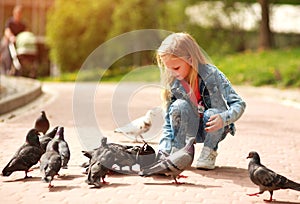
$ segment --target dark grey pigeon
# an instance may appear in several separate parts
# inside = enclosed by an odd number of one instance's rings
[[[25,178],[29,177],[27,174],[29,170],[33,165],[37,164],[40,159],[43,152],[40,146],[39,139],[39,134],[37,130],[35,129],[31,129],[27,134],[25,143],[19,148],[13,157],[5,167],[2,171],[2,175],[5,176],[10,176],[13,172],[18,171],[25,171]]]
[[[156,174],[163,174],[168,176],[172,176],[172,177],[175,181],[176,184],[180,184],[177,180],[176,178],[186,169],[190,167],[193,161],[194,157],[194,138],[191,138],[188,142],[185,147],[169,155],[170,156],[163,157],[153,164],[149,166],[143,168],[143,170],[139,172],[140,177],[141,176],[150,176]]]
[[[34,126],[34,128],[38,130],[38,132],[42,132],[45,135],[48,130],[50,126],[49,120],[47,118],[45,111],[41,111],[41,115],[36,119]]]
[[[50,188],[54,186],[52,185],[51,184],[51,180],[52,182],[54,176],[57,175],[58,175],[58,173],[61,168],[61,162],[62,164],[61,158],[58,151],[59,145],[59,141],[54,141],[45,153],[41,156],[40,165],[40,170],[42,174],[42,181],[49,183],[48,187]]]
[[[55,136],[58,129],[58,126],[56,127],[51,131],[46,134],[39,137],[39,139],[41,147],[45,153],[48,144]]]
[[[278,174],[271,170],[266,167],[260,163],[260,157],[258,153],[254,151],[251,151],[248,156],[249,157],[246,157],[251,159],[248,166],[248,170],[251,181],[255,184],[259,186],[259,191],[258,193],[248,194],[250,196],[258,196],[258,194],[261,194],[265,192],[263,191],[269,191],[270,195],[270,199],[264,201],[271,202],[272,200],[273,192],[274,190],[285,189],[291,189],[295,190],[300,191],[300,184],[290,180],[283,176]]]
[[[58,148],[60,156],[61,156],[62,163],[62,167],[63,169],[67,169],[67,165],[70,159],[70,150],[67,142],[65,141],[64,136],[64,127],[59,127],[54,138],[48,143],[46,150],[51,148],[53,142],[55,141],[59,141],[59,148]]]
[[[104,150],[105,147],[106,149],[107,143],[107,139],[106,137],[102,137],[100,142],[101,142],[99,147],[95,149],[88,151],[82,151],[83,155],[87,157],[88,159],[89,157],[89,162],[87,163],[86,161],[83,165],[82,163],[82,167],[86,168],[86,174],[88,173],[88,169],[91,163],[95,162],[100,155],[101,155]]]
[[[90,160],[90,164],[88,170],[88,177],[86,181],[89,185],[93,185],[97,187],[101,187],[101,178],[104,184],[105,183],[104,179],[106,175],[112,167],[114,163],[116,153],[106,144],[107,139],[106,141],[105,139],[101,141],[103,142],[101,145],[98,149],[99,150],[94,151]]]
[[[140,147],[138,146],[131,146],[123,145],[115,143],[109,143],[108,145],[115,153],[115,159],[114,164],[120,166],[119,173],[122,173],[123,171],[123,167],[127,166],[128,168],[129,166],[129,172],[125,172],[128,173],[133,172],[132,166],[136,164],[137,162],[137,155],[140,149]]]

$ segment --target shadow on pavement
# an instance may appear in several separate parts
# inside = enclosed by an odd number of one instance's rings
[[[248,170],[247,169],[234,167],[228,166],[219,166],[221,167],[217,167],[213,170],[202,170],[194,169],[193,172],[199,174],[203,176],[212,178],[217,179],[230,180],[234,183],[241,186],[248,187],[253,187],[255,186],[251,181],[248,174]]]
[[[175,186],[190,187],[205,188],[213,188],[222,187],[220,186],[207,185],[197,184],[186,182],[184,182],[180,184],[175,184],[174,182],[170,182],[166,183],[167,182],[164,182],[160,183],[143,183],[146,185],[151,185],[155,186],[153,185],[162,186]]]
[[[67,191],[77,188],[81,188],[78,186],[57,186],[54,184],[55,185],[51,188],[49,188],[49,192],[56,192]],[[44,183],[47,185],[49,184]]]

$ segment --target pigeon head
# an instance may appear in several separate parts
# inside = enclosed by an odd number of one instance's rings
[[[56,134],[59,127],[57,126],[48,134],[47,134],[49,137],[54,138],[54,137]]]
[[[250,153],[249,151],[249,155],[248,153],[247,160],[249,158],[253,161],[258,164],[260,164],[260,158],[259,154],[255,151],[251,151]]]
[[[100,141],[101,144],[99,145],[103,147],[107,145],[107,137],[102,137]]]
[[[64,140],[64,127],[58,127],[58,129],[56,133],[56,137],[62,140]]]
[[[45,117],[46,117],[46,115],[45,111],[41,111],[42,116]]]
[[[38,145],[38,146],[40,145],[39,138],[38,136],[40,135],[38,131],[37,130],[33,128],[32,130],[31,128],[27,134],[26,138],[26,142],[31,145]]]

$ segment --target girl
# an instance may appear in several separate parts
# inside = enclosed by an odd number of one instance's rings
[[[198,44],[189,34],[183,33],[175,33],[168,36],[157,50],[157,60],[158,64],[161,69],[162,82],[165,89],[162,94],[166,109],[165,120],[162,137],[159,143],[159,151],[170,153],[174,152],[185,146],[190,137],[195,137],[197,143],[204,143],[204,145],[196,165],[197,169],[214,169],[217,153],[218,143],[224,139],[229,132],[234,136],[235,131],[234,122],[240,118],[244,111],[246,105],[239,95],[235,92],[230,83],[223,73],[214,66],[208,63]]]

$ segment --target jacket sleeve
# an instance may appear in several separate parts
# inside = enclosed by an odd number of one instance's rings
[[[172,129],[170,119],[170,114],[168,110],[170,108],[168,107],[166,112],[165,114],[165,118],[163,128],[162,136],[159,143],[159,150],[161,150],[165,152],[170,153],[171,151],[172,146],[172,142],[174,138],[173,130]]]
[[[224,111],[220,114],[224,122],[224,126],[226,126],[234,122],[239,119],[244,112],[245,108],[246,108],[246,104],[243,100],[236,92],[229,81],[221,71],[219,71],[215,73],[219,76],[215,76],[218,78],[219,82],[219,89],[226,102],[228,106],[226,111]]]

